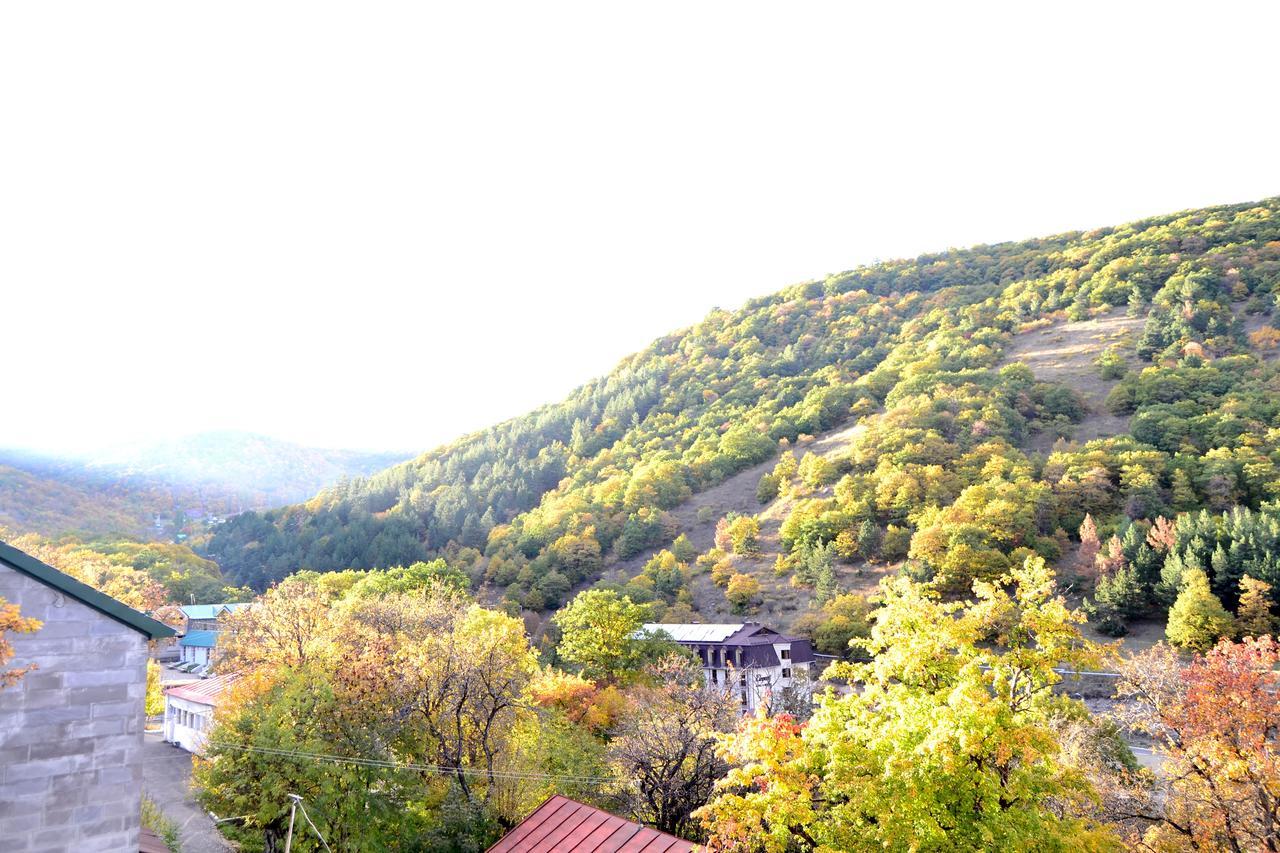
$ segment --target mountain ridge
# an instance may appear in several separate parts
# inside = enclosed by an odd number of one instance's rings
[[[1272,314],[1280,266],[1280,223],[1277,199],[1158,216],[1123,225],[884,262],[786,288],[658,339],[565,398],[294,506],[239,517],[218,530],[207,550],[236,580],[262,586],[300,567],[323,570],[393,565],[444,553],[468,567],[477,585],[499,592],[511,606],[544,611],[612,566],[669,546],[680,531],[669,514],[676,506],[788,447],[855,418],[864,426],[829,472],[835,493],[820,500],[804,497],[782,527],[778,571],[808,590],[815,584],[795,567],[817,548],[840,545],[839,566],[908,560],[920,573],[945,575],[944,542],[980,553],[991,571],[1025,548],[1057,560],[1086,512],[1121,522],[1175,509],[1174,481],[1192,480],[1193,506],[1222,504],[1197,458],[1151,425],[1174,403],[1184,412],[1245,395],[1250,404],[1274,378],[1247,338],[1235,306],[1259,329]],[[1131,311],[1120,388],[1127,399],[1091,399],[1014,359],[1018,336],[1049,324],[1081,321]],[[690,578],[707,569],[685,558],[680,581],[658,566],[620,585],[637,596],[688,606]],[[1088,423],[1091,416],[1128,417],[1132,433],[1097,437],[1106,450],[1054,449]],[[1106,456],[1105,499],[1074,494],[1079,458]],[[979,523],[992,500],[1019,504],[1008,536]],[[1112,456],[1151,454],[1152,480],[1135,486]],[[1198,435],[1196,452],[1242,453],[1232,439]],[[1230,494],[1252,507],[1261,501],[1254,484],[1238,472]],[[1159,379],[1185,389],[1169,401],[1149,386]],[[894,544],[888,555],[853,542],[865,527],[867,547],[880,538]],[[1194,384],[1212,379],[1213,401]],[[1259,428],[1269,427],[1272,413],[1262,412]]]

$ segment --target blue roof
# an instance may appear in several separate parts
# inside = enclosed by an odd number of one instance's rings
[[[233,612],[239,608],[247,606],[247,603],[229,603],[225,604],[198,604],[181,606],[182,613],[189,619],[197,619],[201,620],[218,618],[224,612]]]
[[[189,632],[180,641],[180,646],[212,648],[216,646],[218,637],[220,632],[207,630],[198,630]]]

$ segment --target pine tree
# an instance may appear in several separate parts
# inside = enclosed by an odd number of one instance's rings
[[[814,599],[816,603],[823,604],[830,600],[840,593],[833,562],[828,561],[818,568],[814,590]]]
[[[1127,565],[1121,541],[1118,537],[1113,535],[1108,541],[1106,547],[1095,558],[1099,579],[1114,575]]]
[[[1096,600],[1108,606],[1124,619],[1130,619],[1141,615],[1145,609],[1146,599],[1135,572],[1131,566],[1124,565],[1115,572],[1100,579],[1096,594]]]
[[[1238,593],[1243,572],[1238,573],[1233,569],[1226,550],[1218,542],[1209,559],[1212,570],[1212,587],[1216,595],[1224,602],[1224,606],[1231,607],[1238,603]]]
[[[1170,611],[1165,634],[1172,645],[1206,653],[1222,637],[1232,635],[1234,627],[1233,620],[1216,596],[1211,592],[1207,576],[1201,569],[1186,568],[1182,576],[1182,588]]]
[[[1156,595],[1161,604],[1169,607],[1177,599],[1178,593],[1182,586],[1183,578],[1187,565],[1181,553],[1171,550],[1166,556],[1160,571],[1160,579],[1156,588]]]
[[[1084,607],[1091,623],[1102,633],[1112,636],[1121,636],[1127,632],[1126,621],[1142,613],[1146,604],[1146,595],[1137,573],[1125,558],[1122,543],[1119,537],[1113,536],[1108,542],[1105,552],[1097,556],[1099,574],[1093,601],[1086,601]]]
[[[1272,613],[1271,585],[1246,574],[1240,581],[1240,603],[1237,611],[1236,626],[1238,634],[1242,637],[1257,637],[1275,634],[1279,621]]]
[[[1174,524],[1168,518],[1161,516],[1156,518],[1147,534],[1147,542],[1157,554],[1165,554],[1173,548],[1177,540],[1177,534],[1174,528]]]
[[[863,520],[858,530],[857,536],[858,550],[864,559],[870,560],[877,556],[883,536],[881,529],[873,520],[868,518]]]
[[[1171,501],[1175,510],[1182,511],[1194,510],[1198,504],[1198,499],[1188,473],[1183,469],[1179,468],[1174,472],[1171,483]]]

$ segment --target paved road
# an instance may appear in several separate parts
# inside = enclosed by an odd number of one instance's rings
[[[196,803],[190,791],[191,755],[185,751],[164,742],[158,733],[147,733],[145,737],[143,777],[145,791],[160,807],[163,813],[180,827],[182,853],[227,853],[231,848],[217,830],[211,818]]]

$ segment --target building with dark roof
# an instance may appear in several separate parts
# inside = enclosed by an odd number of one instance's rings
[[[544,802],[531,814],[489,849],[488,853],[628,853],[689,853],[702,849],[695,844],[559,795],[554,795]]]
[[[21,615],[43,623],[34,633],[8,635],[14,654],[10,667],[35,667],[14,684],[0,691],[0,849],[38,851],[90,850],[135,853],[139,850],[144,710],[148,641],[174,635],[169,627],[6,544],[0,542],[0,599],[19,606]]]
[[[673,623],[646,623],[642,629],[651,635],[662,631],[697,656],[701,662],[708,687],[734,692],[746,713],[752,711],[781,691],[802,692],[807,700],[810,689],[811,667],[814,657],[808,638],[787,636],[758,622],[709,624]]]

